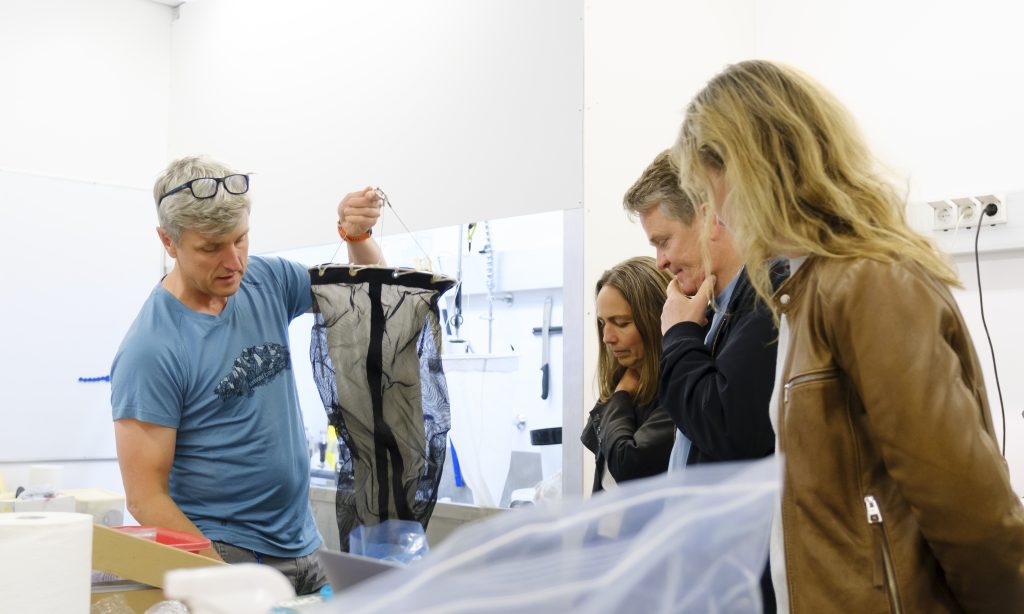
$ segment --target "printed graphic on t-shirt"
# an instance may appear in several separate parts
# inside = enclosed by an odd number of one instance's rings
[[[219,398],[226,401],[234,397],[241,397],[252,396],[256,388],[270,382],[280,373],[290,367],[290,356],[287,347],[274,343],[269,343],[261,345],[248,347],[235,359],[231,371],[218,385],[215,391]]]

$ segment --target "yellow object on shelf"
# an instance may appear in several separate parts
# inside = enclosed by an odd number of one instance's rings
[[[332,425],[328,427],[327,436],[327,446],[325,456],[325,467],[333,471],[336,465],[338,445],[338,439],[337,432],[334,426]]]

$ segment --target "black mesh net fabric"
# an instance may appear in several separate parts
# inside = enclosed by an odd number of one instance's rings
[[[349,532],[359,525],[374,525],[389,519],[416,520],[426,527],[435,504],[445,456],[450,420],[449,396],[441,362],[441,334],[437,301],[456,281],[448,277],[405,269],[329,265],[310,268],[314,301],[315,322],[312,330],[311,355],[314,377],[330,422],[337,430],[340,448],[337,481],[336,511],[342,550],[348,550]]]

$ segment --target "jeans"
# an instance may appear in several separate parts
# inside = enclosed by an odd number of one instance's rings
[[[255,563],[269,565],[281,572],[292,584],[297,595],[304,595],[316,593],[327,583],[326,577],[315,552],[303,557],[293,558],[282,558],[261,553],[223,542],[213,541],[212,546],[225,562],[233,564],[240,563]]]

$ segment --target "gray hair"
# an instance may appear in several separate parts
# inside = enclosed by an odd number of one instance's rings
[[[626,193],[623,200],[623,207],[631,216],[643,214],[659,205],[663,214],[670,218],[675,219],[689,225],[693,223],[695,216],[695,209],[693,202],[680,186],[678,168],[671,150],[665,150],[658,155]]]
[[[191,229],[206,235],[223,235],[236,228],[244,215],[250,211],[251,205],[248,193],[239,195],[231,194],[221,186],[212,198],[196,199],[188,188],[166,197],[160,203],[160,198],[169,191],[191,180],[204,177],[220,178],[239,172],[225,164],[207,156],[189,156],[172,161],[156,180],[153,191],[160,225],[175,244],[179,243],[183,231]]]

